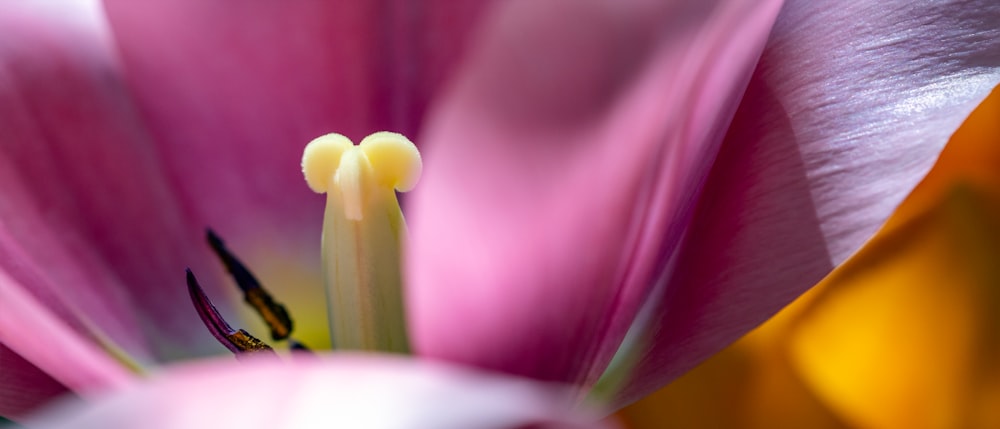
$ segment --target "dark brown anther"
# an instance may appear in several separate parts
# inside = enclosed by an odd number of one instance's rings
[[[288,338],[292,331],[293,323],[287,311],[283,305],[276,302],[244,265],[227,249],[222,240],[209,228],[206,233],[208,242],[234,279],[244,295],[244,301],[255,310],[269,327],[272,339],[276,341]]]
[[[246,353],[265,352],[274,353],[270,346],[241,329],[235,330],[226,322],[204,292],[191,270],[187,268],[186,277],[190,296],[200,318],[213,336],[224,346],[238,357]]]
[[[261,287],[244,291],[244,301],[256,311],[268,326],[271,332],[272,339],[276,341],[288,338],[291,333],[292,326],[292,322],[284,306],[275,302],[269,294]]]
[[[262,341],[252,336],[247,331],[240,329],[234,333],[227,336],[228,340],[237,346],[241,351],[246,352],[273,351],[271,347]]]

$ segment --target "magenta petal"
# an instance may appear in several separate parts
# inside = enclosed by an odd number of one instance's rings
[[[0,302],[3,306],[0,316],[0,342],[4,348],[10,350],[51,376],[53,380],[75,391],[86,394],[100,389],[124,386],[131,378],[131,374],[126,371],[122,365],[88,339],[82,337],[26,292],[15,282],[0,270]],[[18,371],[16,366],[10,370]],[[39,379],[46,383],[50,380]],[[4,372],[9,369],[4,365]]]
[[[433,428],[437,429],[530,427],[604,427],[592,421],[594,415],[571,409],[571,392],[567,389],[524,379],[507,378],[466,369],[416,361],[367,355],[341,355],[333,357],[298,357],[293,363],[272,359],[256,359],[237,364],[230,360],[206,362],[171,368],[148,382],[115,393],[89,406],[81,404],[53,409],[29,425],[33,428],[148,428],[152,429],[225,427],[249,429],[296,428]]]
[[[408,212],[412,234],[406,257],[413,341],[420,354],[548,380],[590,383],[604,370],[686,224],[692,200],[712,160],[780,6],[780,2],[599,2],[576,1],[514,2],[500,6],[453,88],[436,110],[421,141],[425,146],[425,175],[415,191]]]
[[[34,409],[58,396],[68,392],[66,387],[2,344],[0,344],[0,415],[9,419],[18,420]]]
[[[994,1],[909,2],[905,1],[853,2],[847,7],[829,7],[821,2],[797,1],[786,5],[710,176],[673,275],[649,328],[653,347],[642,358],[631,387],[619,398],[626,402],[643,396],[665,381],[679,375],[768,318],[856,251],[876,230],[927,171],[954,130],[1000,79],[1000,4]]]
[[[414,135],[426,104],[460,53],[465,33],[487,2],[337,1],[270,0],[248,2],[238,1],[166,0],[139,3],[129,0],[106,0],[106,7],[130,82],[158,143],[158,155],[168,168],[185,207],[199,219],[239,246],[248,247],[247,235],[268,241],[273,248],[306,247],[317,251],[315,259],[318,271],[318,241],[324,202],[304,185],[300,167],[303,146],[315,137],[335,131],[358,141],[373,132],[386,129]]]
[[[188,226],[157,163],[150,141],[138,118],[117,72],[99,5],[94,2],[71,0],[42,2],[3,2],[0,6],[0,28],[4,28],[0,51],[0,202],[0,269],[78,333],[95,330],[142,361],[168,348],[176,355],[197,347],[200,340],[190,334],[199,330],[183,284],[183,269],[192,255],[209,260],[207,249],[200,254],[177,238],[192,235],[200,240],[201,230]],[[0,312],[9,312],[9,303],[0,300]],[[58,347],[38,339],[36,347]],[[30,353],[18,352],[31,361]]]

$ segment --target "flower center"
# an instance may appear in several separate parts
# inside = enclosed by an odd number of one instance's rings
[[[363,139],[357,146],[341,134],[329,134],[311,141],[304,150],[302,168],[308,186],[315,192],[327,194],[322,239],[323,274],[327,298],[331,341],[334,349],[344,349],[408,353],[409,349],[402,292],[401,253],[406,227],[395,193],[408,191],[417,183],[422,167],[420,155],[413,143],[399,133],[377,132]],[[239,285],[246,301],[267,324],[274,340],[288,339],[292,348],[306,349],[291,337],[293,323],[286,309],[272,298],[243,264],[232,255],[215,234],[209,231],[208,242]],[[234,330],[222,319],[189,271],[188,284],[192,299],[205,325],[221,343],[235,353],[270,351],[270,347],[243,330]]]

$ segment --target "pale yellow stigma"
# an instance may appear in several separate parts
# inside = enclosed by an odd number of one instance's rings
[[[344,194],[346,215],[349,219],[361,221],[363,206],[367,203],[361,199],[366,193],[363,188],[367,186],[378,186],[403,192],[411,190],[419,179],[422,169],[422,163],[420,155],[414,144],[401,134],[389,132],[378,132],[367,136],[357,147],[345,136],[334,133],[325,135],[315,139],[306,146],[303,156],[302,167],[308,186],[316,193],[326,193],[333,187]]]
[[[334,348],[404,352],[408,351],[402,295],[402,278],[400,270],[400,251],[407,230],[393,190],[404,192],[413,188],[419,178],[422,167],[420,155],[413,143],[399,133],[377,132],[365,138],[356,146],[347,138],[339,134],[329,134],[311,141],[304,150],[302,166],[307,184],[314,192],[327,194],[322,242],[324,273],[329,304],[331,335]]]

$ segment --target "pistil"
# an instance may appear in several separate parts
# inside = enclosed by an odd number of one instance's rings
[[[322,260],[329,307],[331,337],[334,348],[407,353],[409,349],[402,296],[401,249],[406,232],[406,226],[394,191],[409,191],[419,178],[422,166],[419,153],[413,143],[399,133],[379,132],[366,137],[356,146],[344,136],[337,134],[325,135],[310,142],[305,149],[302,164],[306,181],[313,191],[327,194],[322,240]]]

